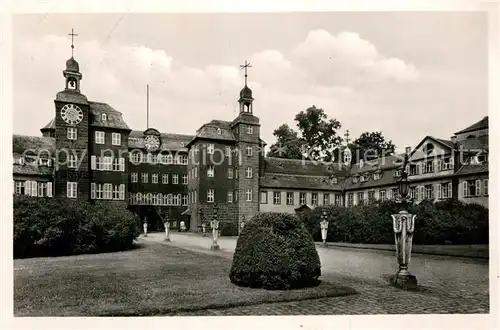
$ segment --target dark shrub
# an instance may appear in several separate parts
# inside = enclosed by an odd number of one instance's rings
[[[415,222],[415,229],[413,243],[418,244],[488,244],[488,209],[478,204],[469,204],[450,199],[434,203],[429,201],[423,201],[417,205],[409,205],[407,208],[409,212],[417,215]],[[401,209],[401,205],[391,201],[387,201],[364,205],[358,205],[350,207],[336,206],[321,206],[300,215],[301,220],[316,241],[321,241],[320,229],[321,213],[326,210],[329,223],[327,240],[333,242],[361,243],[370,244],[394,244],[394,238],[391,214],[398,213]]]
[[[134,240],[139,234],[136,217],[133,213],[127,210],[125,205],[111,202],[97,202],[77,201],[55,198],[38,198],[26,196],[14,196],[14,258],[42,256],[52,256],[107,252],[123,250],[132,248]]]
[[[238,240],[230,273],[230,281],[237,285],[257,288],[274,289],[290,289],[317,285],[319,282],[318,278],[321,274],[320,260],[311,236],[298,218],[293,215],[276,213],[262,213],[257,215],[246,224]]]
[[[221,236],[238,236],[238,226],[236,223],[232,222],[227,222],[221,221],[219,225],[220,227]]]

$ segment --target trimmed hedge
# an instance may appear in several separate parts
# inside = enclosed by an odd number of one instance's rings
[[[311,236],[299,219],[295,215],[276,213],[260,213],[245,225],[237,242],[230,274],[231,283],[241,286],[274,290],[279,289],[291,289],[318,285],[321,272],[320,260]]]
[[[14,196],[14,258],[69,255],[117,251],[129,249],[134,246],[134,240],[140,234],[137,217],[126,209],[125,204],[119,204],[112,202],[92,202],[53,198],[38,198],[26,196]]]
[[[407,211],[416,215],[413,243],[422,245],[429,244],[488,244],[489,223],[488,216],[488,209],[478,204],[469,204],[450,199],[434,203],[425,201],[417,205],[409,205]],[[306,211],[299,215],[308,230],[316,241],[321,241],[320,224],[322,211],[326,209],[329,224],[327,240],[333,242],[376,244],[394,244],[394,237],[391,214],[398,213],[401,209],[401,205],[391,201],[386,201],[367,205],[359,205],[350,207],[336,206],[321,206],[309,211]]]

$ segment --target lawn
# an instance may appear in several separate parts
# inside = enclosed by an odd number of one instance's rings
[[[271,291],[238,287],[231,283],[228,276],[232,261],[221,257],[189,251],[168,245],[146,242],[136,249],[123,252],[50,258],[14,259],[14,316],[129,316],[174,315],[179,312],[199,310],[209,308],[224,308],[274,302],[311,299],[336,296],[343,296],[356,293],[353,289],[325,282],[316,287],[289,291]]]

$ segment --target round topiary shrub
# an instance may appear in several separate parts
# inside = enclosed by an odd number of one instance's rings
[[[312,237],[303,224],[296,216],[290,214],[272,213],[260,213],[245,225],[237,242],[230,273],[231,282],[240,286],[270,289],[292,289],[319,285],[318,279],[321,274],[320,260],[313,241]]]

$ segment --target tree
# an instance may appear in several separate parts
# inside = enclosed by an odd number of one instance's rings
[[[313,105],[304,111],[299,112],[295,117],[295,121],[299,130],[298,132],[291,128],[287,124],[283,124],[277,129],[273,133],[277,140],[277,142],[271,146],[267,156],[272,157],[295,159],[304,159],[327,161],[331,161],[335,159],[334,154],[336,149],[342,140],[336,133],[341,126],[340,122],[335,119],[329,119],[323,110]]]
[[[337,135],[337,131],[341,126],[340,122],[335,119],[329,119],[324,110],[313,105],[304,111],[302,111],[295,116],[295,120],[303,138],[305,140],[307,147],[308,158],[315,160],[332,161],[335,149],[340,145],[342,138]]]
[[[305,143],[305,141],[297,135],[299,134],[291,128],[286,124],[282,124],[280,127],[273,131],[273,135],[277,138],[277,142],[271,146],[267,156],[271,157],[293,159],[302,159],[303,155],[303,146]]]
[[[385,137],[383,135],[379,130],[375,132],[364,132],[355,140],[348,146],[352,151],[353,156],[352,159],[353,164],[356,163],[361,159],[368,161],[381,157],[392,155],[394,153],[395,147],[391,140],[386,141]]]

